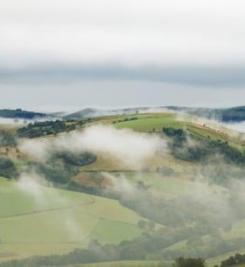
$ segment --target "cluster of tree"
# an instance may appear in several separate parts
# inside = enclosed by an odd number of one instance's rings
[[[131,121],[136,120],[139,118],[137,117],[126,117],[126,118],[114,121],[113,120],[113,124],[117,123]]]
[[[75,266],[81,264],[101,262],[120,261],[132,261],[153,259],[159,262],[159,266],[167,266],[163,263],[166,259],[166,257],[162,251],[166,247],[172,244],[172,241],[165,238],[158,233],[153,236],[147,234],[133,241],[124,241],[117,245],[102,245],[96,241],[92,241],[88,247],[83,249],[77,249],[65,255],[37,256],[22,260],[18,260],[7,262],[0,264],[0,267],[19,267],[30,266],[35,267],[46,266]],[[177,258],[169,257],[168,261],[172,261],[175,259],[173,267],[205,267],[205,262],[204,258],[196,257],[190,257],[184,258],[177,255]],[[239,262],[236,256],[236,260],[233,259],[221,264],[221,267],[228,267],[243,261],[239,258]]]
[[[168,127],[164,127],[163,130],[164,133],[168,136],[174,138],[175,141],[180,143],[184,141],[186,141],[186,133],[183,129],[177,128]]]
[[[169,146],[174,156],[179,159],[190,161],[204,161],[208,159],[214,155],[223,155],[225,162],[241,165],[245,164],[245,150],[240,150],[236,148],[229,145],[228,142],[207,138],[203,139],[197,138],[192,135],[187,133],[185,130],[168,127],[169,128],[163,128],[164,135],[165,134],[172,139],[169,143]]]
[[[0,176],[11,179],[12,178],[16,178],[18,176],[18,172],[16,167],[13,161],[5,157],[0,157]]]
[[[33,267],[62,266],[76,266],[80,264],[93,263],[103,262],[118,261],[127,261],[131,260],[135,261],[139,260],[140,261],[147,260],[151,252],[155,255],[157,261],[161,262],[163,260],[161,256],[161,250],[158,248],[162,248],[166,244],[166,240],[161,240],[161,238],[156,236],[155,235],[154,239],[146,235],[138,240],[132,241],[124,241],[117,245],[102,245],[96,241],[91,241],[90,245],[86,248],[82,249],[77,249],[67,254],[63,255],[41,256],[37,256],[21,260],[17,260],[0,263],[0,267],[24,267],[29,266]],[[193,267],[203,267],[199,265],[190,266]],[[178,265],[178,267],[184,267],[187,265]],[[162,266],[166,266],[163,264],[159,263],[159,267]],[[156,252],[158,254],[156,257]],[[196,261],[199,262],[199,259]]]
[[[177,267],[205,267],[205,260],[201,258],[188,258],[180,257],[176,259],[175,262],[174,266]]]
[[[10,109],[1,109],[0,112],[0,117],[9,118],[14,118],[18,119],[19,118],[24,119],[28,119],[41,118],[47,116],[47,115],[43,113],[39,113],[30,111],[26,111],[21,109],[14,109],[16,110]]]
[[[12,132],[4,130],[0,130],[0,146],[4,146],[4,147],[8,146],[12,147],[17,145],[17,141],[16,137]]]
[[[203,242],[203,240],[194,237],[189,239],[187,243],[187,246],[182,249],[176,250],[170,250],[166,249],[163,253],[163,257],[170,260],[183,254],[187,256],[194,257],[212,258],[229,252],[239,250],[244,248],[244,239],[239,239],[230,241],[228,240],[223,240],[218,237],[216,240],[216,237],[218,236],[214,236],[211,240],[207,242]]]
[[[173,267],[205,267],[205,262],[200,256],[189,256],[186,258],[180,257],[182,252],[179,252],[174,255],[168,255],[169,251],[164,252],[165,249],[179,241],[180,241],[190,236],[190,232],[177,230],[176,236],[174,239],[172,235],[167,233],[159,228],[155,229],[147,232],[135,240],[127,241],[123,241],[119,244],[109,244],[103,245],[95,240],[90,242],[89,246],[87,248],[77,249],[70,253],[63,255],[41,256],[37,256],[22,260],[18,260],[1,263],[0,267],[23,267],[30,266],[34,267],[49,266],[75,266],[80,264],[101,262],[139,260],[141,261],[150,259],[162,262],[166,260],[172,261],[172,260],[176,259]],[[222,263],[221,267],[230,267],[232,263],[243,262],[245,256],[236,256],[236,257]],[[210,257],[210,255],[203,255],[202,258]],[[218,253],[222,254],[223,250]],[[165,266],[164,264],[158,266]],[[216,254],[213,253],[212,256]]]
[[[220,111],[221,115],[221,120],[225,122],[236,122],[245,121],[245,106],[240,106],[242,107],[238,107],[227,109],[225,109]]]
[[[71,122],[66,122],[61,120],[58,120],[54,121],[36,122],[28,124],[26,127],[23,127],[17,130],[17,133],[19,137],[33,138],[38,137],[55,134],[62,132],[66,132],[70,131],[75,130],[76,126],[76,124]]]
[[[227,162],[239,164],[239,165],[244,166],[245,162],[245,152],[244,150],[240,150],[236,148],[232,147],[226,142],[216,141],[211,141],[213,142],[209,142],[209,146],[212,147],[216,147],[216,151],[224,156]]]
[[[28,163],[28,168],[34,168],[36,171],[38,173],[45,176],[51,182],[58,185],[70,183],[70,179],[74,176],[79,173],[79,168],[82,166],[87,165],[92,163],[96,160],[96,156],[92,154],[88,153],[84,153],[74,154],[66,152],[57,152],[51,157],[47,163],[33,162]]]
[[[239,254],[239,253],[234,256],[232,256],[225,260],[221,262],[221,263],[220,267],[231,267],[239,265],[245,264],[245,254]]]
[[[53,160],[62,160],[64,163],[75,166],[83,166],[88,165],[96,161],[96,156],[93,154],[87,152],[83,153],[78,153],[78,154],[66,152],[56,152],[52,157]]]

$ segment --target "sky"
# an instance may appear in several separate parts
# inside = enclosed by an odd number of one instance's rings
[[[74,110],[86,107],[111,107],[172,105],[220,107],[227,106],[244,105],[245,93],[245,0],[116,0],[0,0],[0,94],[0,108],[22,108],[53,111],[60,110]]]

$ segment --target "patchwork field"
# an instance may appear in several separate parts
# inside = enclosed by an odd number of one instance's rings
[[[136,213],[120,205],[117,201],[85,194],[51,188],[32,188],[34,191],[26,192],[17,186],[16,182],[10,182],[1,177],[0,182],[0,253],[0,260],[4,260],[12,258],[25,257],[40,254],[60,254],[71,251],[75,248],[86,246],[93,238],[103,243],[117,243],[123,240],[130,240],[140,235],[141,231],[136,224],[141,219]],[[32,193],[36,190],[38,193]]]
[[[37,255],[63,255],[78,249],[88,249],[94,243],[107,252],[116,251],[121,254],[117,259],[136,259],[141,261],[112,262],[97,264],[75,265],[93,267],[153,267],[166,266],[177,257],[182,256],[205,257],[209,267],[237,252],[243,251],[244,245],[245,223],[243,209],[243,184],[229,183],[233,179],[241,179],[244,175],[244,170],[241,164],[242,156],[234,148],[244,152],[244,144],[239,134],[235,135],[196,121],[186,121],[171,113],[157,113],[155,114],[137,114],[130,116],[122,115],[97,118],[84,122],[73,121],[72,124],[81,136],[75,140],[79,143],[86,127],[97,125],[109,125],[108,129],[114,133],[115,129],[131,129],[137,138],[141,135],[149,137],[152,133],[165,142],[151,157],[144,159],[144,165],[123,164],[115,150],[109,154],[106,147],[98,152],[94,150],[95,155],[94,160],[84,165],[79,153],[73,153],[61,141],[71,141],[69,135],[64,135],[67,139],[58,139],[64,128],[68,132],[67,124],[71,122],[65,122],[62,128],[56,133],[52,126],[52,122],[48,123],[38,137],[30,140],[49,143],[54,152],[48,151],[51,155],[48,161],[41,161],[20,151],[17,145],[0,148],[1,157],[12,159],[12,164],[3,160],[4,164],[19,171],[26,170],[30,165],[48,180],[42,185],[34,179],[25,181],[10,179],[0,178],[0,262],[12,259],[22,259]],[[207,152],[213,154],[213,146],[221,144],[226,148],[225,152],[232,155],[230,163],[225,162],[221,156],[215,163],[212,158],[205,161],[195,159],[197,154],[192,158],[183,158],[176,156],[170,146],[176,140],[162,132],[164,128],[177,129],[180,136],[184,133],[188,135],[185,141],[192,148],[200,141],[201,149],[211,142]],[[99,137],[98,131],[102,128],[94,128],[93,136]],[[93,148],[95,142],[87,137],[86,142],[91,143]],[[117,148],[121,138],[111,145]],[[132,131],[119,131],[127,133],[128,139]],[[127,157],[128,150],[119,155]],[[38,124],[34,132],[39,134],[39,128]],[[51,134],[45,134],[48,126]],[[30,126],[27,134],[33,133]],[[57,187],[48,187],[49,182]],[[55,147],[61,143],[62,149]],[[91,262],[91,259],[79,262]],[[163,265],[157,261],[163,259]],[[109,261],[115,259],[113,254]],[[181,156],[187,151],[183,149]],[[194,153],[202,152],[194,149]]]

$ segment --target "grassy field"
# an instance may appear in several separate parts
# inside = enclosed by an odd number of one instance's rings
[[[202,122],[200,122],[196,119],[190,120],[189,121],[187,117],[185,120],[179,118],[175,115],[171,113],[158,113],[154,114],[141,114],[137,115],[135,120],[125,120],[125,117],[119,117],[112,119],[108,120],[102,120],[102,122],[110,123],[114,124],[116,128],[127,128],[142,132],[146,132],[161,131],[163,127],[182,128],[187,129],[192,135],[202,138],[206,138],[208,137],[212,139],[219,140],[227,141],[231,144],[235,146],[245,146],[244,141],[237,136],[234,136],[229,130],[222,127],[221,126],[213,127],[213,125],[210,126]]]
[[[150,131],[154,129],[156,130],[160,130],[164,127],[162,126],[169,127],[179,127],[183,125],[183,123],[179,121],[176,120],[174,115],[166,113],[167,114],[160,114],[144,115],[139,116],[137,120],[133,120],[118,122],[116,120],[115,126],[118,128],[129,128],[134,130],[146,132],[144,131]]]
[[[137,223],[140,218],[136,213],[120,205],[117,201],[85,194],[51,188],[43,188],[35,195],[21,190],[16,183],[0,178],[0,261],[12,258],[26,257],[38,254],[61,254],[73,250],[74,248],[86,246],[91,239],[95,239],[103,243],[117,243],[123,240],[133,239],[141,234],[141,230],[138,228]]]
[[[80,265],[80,267],[159,267],[168,266],[168,264],[165,264],[154,261],[127,261],[123,262],[110,262],[102,263],[92,264],[88,264]]]

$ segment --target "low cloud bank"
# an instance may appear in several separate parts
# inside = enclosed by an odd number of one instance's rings
[[[91,126],[86,128],[80,132],[79,131],[63,134],[57,137],[48,139],[29,140],[23,141],[19,146],[21,151],[40,161],[47,161],[53,153],[61,151],[66,151],[74,153],[89,152],[96,154],[103,154],[112,157],[121,163],[128,167],[133,167],[142,168],[146,160],[154,156],[156,153],[164,151],[166,147],[165,141],[156,135],[150,135],[142,133],[137,133],[133,131],[124,129],[120,130],[109,126],[99,125],[97,126]]]

